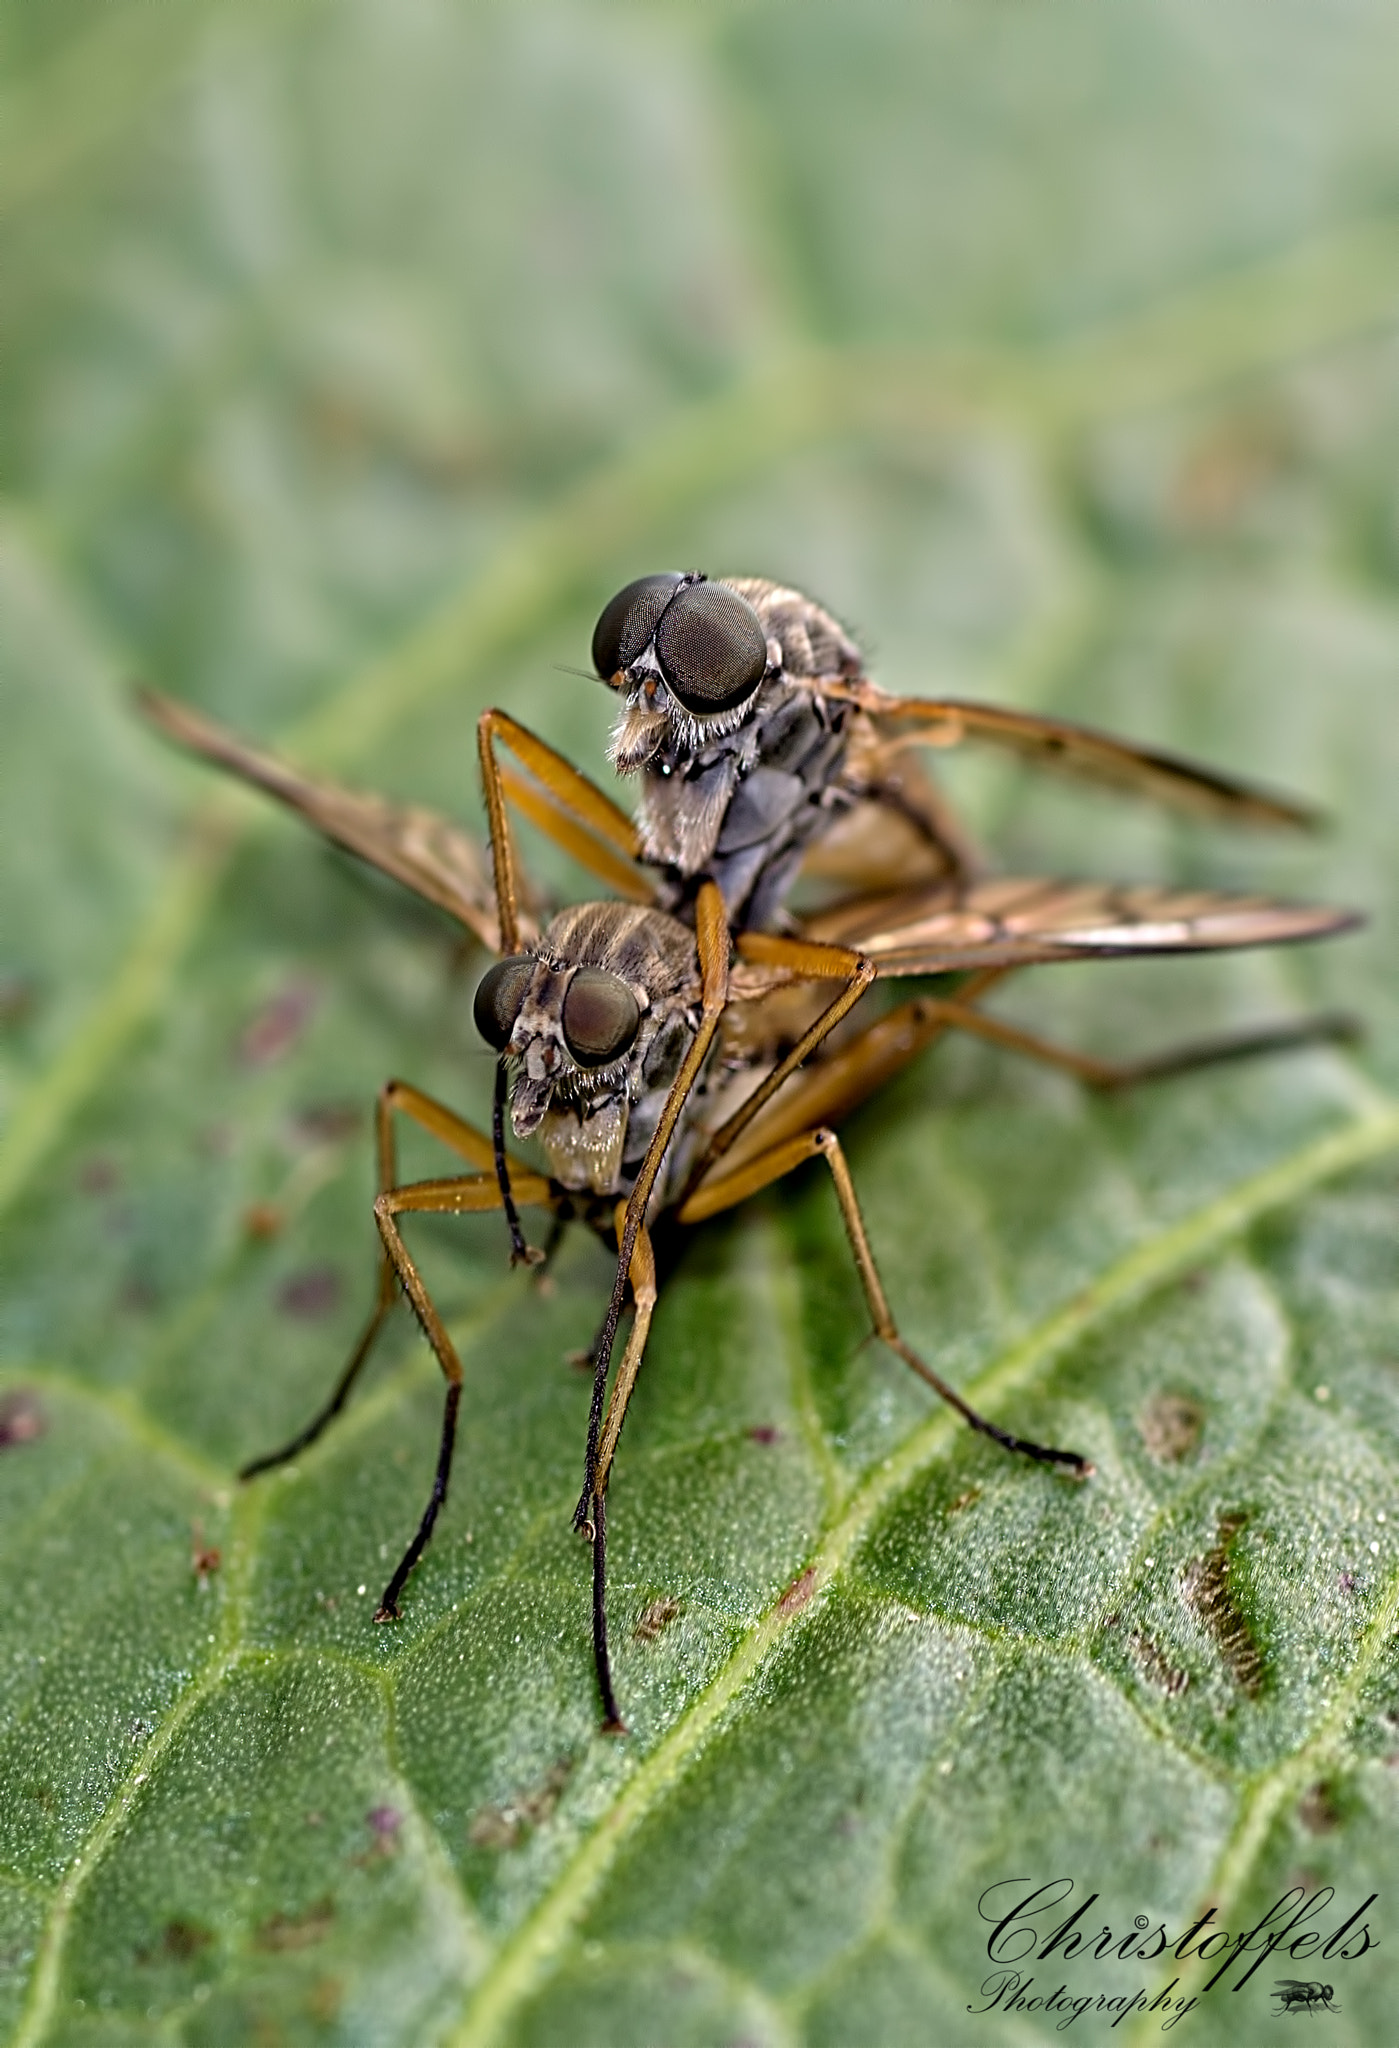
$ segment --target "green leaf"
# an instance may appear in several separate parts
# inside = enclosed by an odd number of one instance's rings
[[[3,11],[0,331],[0,774],[8,855],[0,874],[0,1481],[7,1596],[0,1629],[0,2010],[17,2043],[806,2044],[1051,2041],[1055,2015],[984,2013],[988,1886],[1069,1876],[1109,1924],[1249,1926],[1288,1888],[1336,1887],[1332,1926],[1373,1891],[1372,1933],[1393,1943],[1399,1809],[1399,811],[1393,72],[1399,32],[1384,8],[1088,6],[472,10],[437,1],[148,6]],[[608,1261],[574,1232],[544,1289],[505,1268],[498,1218],[425,1227],[415,1242],[463,1352],[467,1390],[452,1498],[394,1630],[372,1626],[374,1600],[427,1496],[442,1390],[405,1316],[344,1417],[293,1469],[238,1488],[237,1466],[296,1430],[331,1386],[373,1289],[371,1104],[396,1072],[485,1117],[491,1070],[468,1015],[475,972],[441,922],[161,747],[130,710],[141,677],[336,773],[474,818],[473,716],[498,701],[599,771],[606,695],[567,676],[613,588],[670,562],[764,570],[815,591],[867,639],[888,688],[978,692],[1099,722],[1314,796],[1337,822],[1312,843],[1233,839],[984,761],[951,762],[948,785],[1004,864],[1259,887],[1356,904],[1370,928],[1332,948],[1025,976],[1003,1011],[1065,1041],[1115,1053],[1317,1006],[1361,1013],[1365,1045],[1215,1071],[1109,1102],[982,1046],[944,1044],[848,1125],[848,1151],[889,1295],[907,1337],[1000,1419],[1094,1457],[1089,1487],[1018,1466],[961,1428],[867,1331],[831,1190],[814,1170],[699,1232],[667,1283],[613,1487],[613,1637],[629,1740],[597,1735],[585,1553],[570,1532],[588,1391],[566,1358],[596,1327]],[[1282,1956],[1189,2015],[1196,2040],[1268,2040],[1273,1977],[1322,1971]],[[1384,1949],[1328,1964],[1346,2048],[1392,2029]],[[1200,1989],[1205,1970],[1080,1957],[1061,1965],[1076,1996]]]

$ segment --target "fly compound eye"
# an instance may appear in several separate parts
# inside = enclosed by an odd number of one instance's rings
[[[491,967],[478,985],[473,1004],[474,1021],[482,1037],[498,1051],[504,1051],[509,1042],[536,964],[531,956],[509,956]]]
[[[625,586],[607,605],[599,618],[592,640],[592,659],[599,676],[609,681],[639,657],[652,638],[661,615],[685,577],[675,572],[645,576]]]
[[[566,1044],[575,1061],[582,1067],[604,1066],[627,1050],[635,1039],[640,1019],[639,1006],[630,988],[620,978],[598,968],[582,967],[574,974],[565,993],[562,1010],[562,1026]]]
[[[656,650],[669,688],[682,705],[696,716],[732,710],[756,690],[767,668],[766,636],[754,608],[734,591],[718,583],[695,583],[678,595],[665,612],[656,634]]]

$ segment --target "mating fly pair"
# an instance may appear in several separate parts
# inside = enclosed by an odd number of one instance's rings
[[[469,836],[431,813],[310,781],[169,700],[146,697],[147,713],[176,739],[286,802],[328,836],[446,910],[501,957],[477,989],[475,1021],[499,1055],[489,1136],[405,1082],[390,1082],[379,1094],[377,1223],[384,1247],[374,1311],[328,1402],[291,1444],[245,1468],[247,1478],[309,1445],[343,1405],[402,1286],[448,1381],[437,1470],[423,1519],[384,1591],[376,1619],[389,1620],[446,1496],[463,1374],[456,1352],[400,1232],[404,1214],[504,1211],[515,1257],[533,1259],[517,1218],[521,1206],[584,1219],[618,1247],[615,1281],[596,1343],[584,1475],[574,1522],[593,1543],[593,1646],[607,1726],[621,1728],[606,1649],[606,1491],[625,1411],[642,1360],[656,1297],[655,1226],[688,1226],[732,1206],[816,1156],[827,1160],[876,1333],[971,1423],[1007,1448],[1087,1476],[1093,1467],[1077,1453],[1018,1439],[978,1414],[901,1339],[881,1285],[834,1125],[947,1028],[968,1029],[1109,1085],[1218,1056],[1332,1034],[1326,1018],[1121,1070],[1080,1059],[981,1015],[976,1000],[1007,969],[1037,961],[1221,948],[1324,936],[1351,922],[1336,912],[1212,894],[967,878],[947,821],[936,808],[915,806],[926,839],[950,872],[899,921],[888,898],[859,897],[824,916],[822,935],[732,928],[762,908],[772,917],[822,820],[769,834],[742,894],[723,842],[727,823],[756,774],[797,772],[814,810],[835,813],[871,797],[899,814],[911,777],[846,782],[849,759],[867,742],[840,714],[826,728],[841,741],[818,774],[804,746],[781,753],[767,716],[746,773],[720,768],[725,800],[707,806],[708,857],[693,834],[667,862],[644,804],[639,828],[556,752],[500,711],[482,715],[478,741],[491,835],[491,883]],[[669,577],[670,599],[650,606],[649,637],[609,671],[677,733],[660,691],[672,692],[692,723],[677,735],[697,759],[717,738],[686,702],[715,678],[713,616],[670,619],[675,591],[720,593],[727,587]],[[625,899],[564,909],[539,931],[521,900],[507,798]],[[876,974],[971,972],[955,1001],[915,996],[796,1073],[858,1001]],[[402,1114],[446,1144],[472,1171],[404,1186],[397,1183],[393,1119]],[[764,634],[762,674],[720,712],[719,746],[741,734],[756,691],[792,686]],[[635,593],[660,579],[645,579],[607,607],[593,644],[623,655],[636,638]],[[1229,792],[1228,805],[1272,804],[1202,773],[1084,735],[1112,757],[1147,760],[1166,777]],[[637,749],[658,786],[688,775],[683,746],[664,759]],[[539,1173],[506,1152],[506,1110],[516,1138],[536,1138],[548,1171]],[[629,1285],[635,1317],[608,1397],[611,1357]],[[637,857],[663,862],[660,888]],[[802,987],[817,992],[793,1012],[791,996]],[[739,613],[724,603],[728,645]],[[854,934],[833,945],[833,918]],[[498,756],[506,746],[528,774]]]

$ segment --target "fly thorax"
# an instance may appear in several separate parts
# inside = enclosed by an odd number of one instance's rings
[[[778,650],[781,669],[788,675],[807,677],[859,675],[864,663],[860,648],[830,612],[799,592],[764,579],[734,576],[723,580],[753,605],[765,633]]]

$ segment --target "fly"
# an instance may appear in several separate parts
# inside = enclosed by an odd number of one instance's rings
[[[1339,2013],[1340,2009],[1333,2004],[1334,1989],[1331,1985],[1300,1980],[1275,1980],[1275,1991],[1270,1995],[1278,2001],[1274,2016],[1300,2011],[1313,2012],[1321,2010]]]
[[[559,1225],[580,1218],[618,1249],[613,1286],[596,1342],[582,1486],[573,1521],[593,1546],[593,1649],[606,1728],[622,1732],[606,1643],[606,1499],[621,1428],[645,1350],[658,1289],[654,1233],[683,1230],[733,1206],[816,1157],[826,1161],[875,1333],[969,1423],[1005,1448],[1087,1479],[1094,1468],[1083,1454],[1019,1437],[974,1410],[902,1337],[885,1293],[835,1126],[948,1028],[973,1031],[1111,1086],[1209,1058],[1325,1034],[1336,1020],[1305,1020],[1246,1042],[1187,1049],[1137,1068],[1100,1066],[983,1016],[977,998],[1005,970],[1037,961],[1207,949],[1326,936],[1353,921],[1340,912],[1197,891],[1126,891],[1054,882],[944,882],[912,904],[869,897],[839,911],[846,925],[793,934],[733,930],[719,886],[702,879],[683,922],[657,901],[654,876],[637,862],[636,829],[616,805],[543,741],[499,710],[482,714],[477,737],[490,827],[489,872],[470,835],[429,811],[311,780],[184,707],[147,693],[146,714],[174,739],[287,803],[321,832],[446,911],[498,956],[476,990],[475,1022],[498,1057],[489,1134],[406,1082],[387,1082],[377,1105],[379,1276],[372,1312],[326,1403],[291,1442],[244,1467],[244,1480],[290,1459],[315,1440],[344,1405],[401,1290],[407,1297],[447,1382],[438,1457],[428,1505],[381,1597],[376,1620],[391,1621],[446,1499],[464,1377],[460,1361],[401,1232],[406,1215],[503,1212],[514,1262],[540,1259],[525,1240],[518,1211],[540,1207]],[[537,922],[519,882],[507,797],[627,900],[584,903]],[[919,994],[839,1042],[831,1037],[879,973],[936,973],[971,969],[971,982],[950,1000]],[[396,1172],[395,1120],[402,1115],[439,1140],[470,1170],[404,1185]],[[514,1138],[538,1143],[546,1171],[537,1171],[507,1150],[506,1124]],[[610,1365],[628,1290],[635,1311],[615,1376]],[[504,745],[527,772],[499,758]]]
[[[866,890],[887,890],[899,883],[969,879],[979,868],[974,851],[939,793],[910,757],[912,747],[944,748],[975,739],[1205,815],[1266,826],[1316,823],[1310,808],[1178,757],[1064,721],[983,703],[889,695],[867,678],[860,648],[829,612],[801,593],[764,579],[671,572],[640,577],[611,599],[597,622],[592,641],[594,668],[621,698],[609,753],[619,772],[641,779],[637,821],[640,854],[662,872],[667,901],[680,903],[701,875],[717,882],[732,924],[764,928],[779,921],[797,870],[814,862]]]

